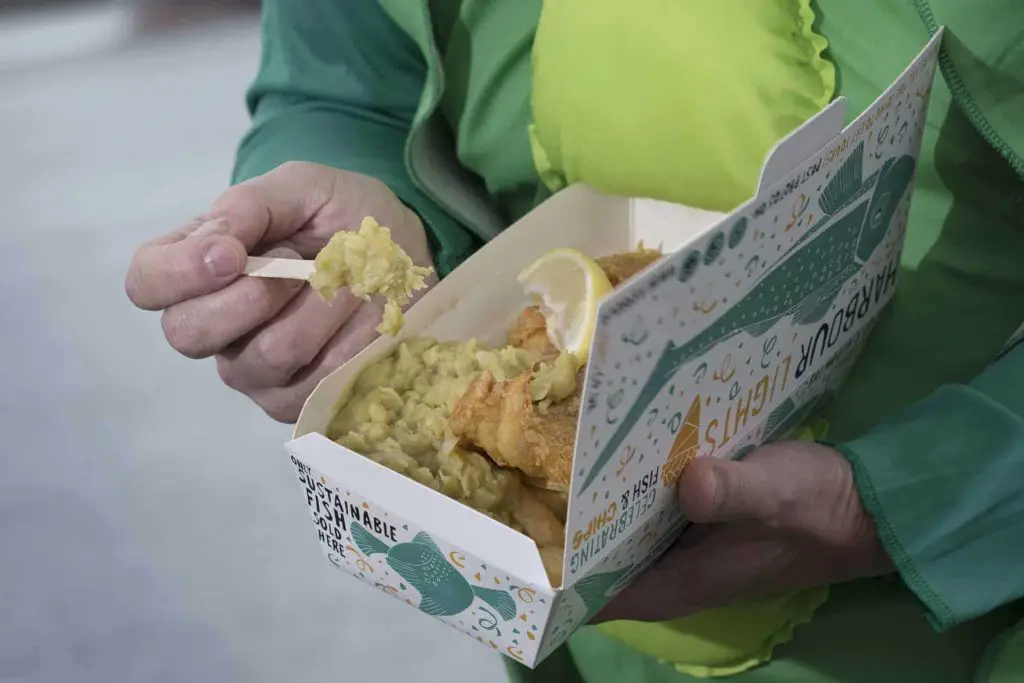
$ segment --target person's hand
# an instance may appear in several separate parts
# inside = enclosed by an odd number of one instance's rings
[[[642,621],[665,621],[751,599],[776,597],[795,590],[888,573],[894,569],[877,537],[875,526],[859,499],[848,460],[831,448],[808,442],[787,442],[763,446],[740,461],[725,461],[710,457],[696,459],[681,475],[677,490],[683,514],[694,523],[665,555],[605,607],[595,622],[623,619]]]
[[[293,422],[317,382],[359,352],[376,337],[382,307],[360,301],[343,290],[330,306],[300,281],[240,277],[247,255],[312,259],[336,231],[358,229],[363,217],[372,216],[391,229],[393,238],[418,265],[431,266],[431,256],[422,222],[381,181],[311,163],[293,162],[227,190],[215,203],[210,213],[196,218],[180,230],[148,242],[135,251],[126,279],[126,291],[133,304],[145,310],[162,310],[162,329],[172,348],[193,359],[215,356],[219,375],[226,384],[248,396],[276,420]]]

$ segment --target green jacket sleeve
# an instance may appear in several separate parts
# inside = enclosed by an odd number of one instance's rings
[[[947,385],[896,417],[860,438],[837,447],[850,459],[861,498],[875,521],[879,536],[906,584],[924,602],[936,627],[944,629],[1024,596],[1024,454],[1024,344],[1018,344],[967,385]]]
[[[254,121],[240,144],[233,176],[234,183],[259,175],[287,161],[309,161],[371,176],[385,182],[399,198],[419,214],[429,230],[437,268],[444,275],[469,255],[475,246],[470,234],[415,186],[404,163],[404,148],[423,87],[426,65],[415,43],[396,25],[375,0],[263,0],[262,53],[259,72],[247,95],[247,106]]]

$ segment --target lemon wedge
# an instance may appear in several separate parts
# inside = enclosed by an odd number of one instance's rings
[[[520,272],[518,279],[525,291],[536,303],[546,322],[548,334],[552,342],[559,350],[572,353],[581,364],[586,362],[597,321],[597,311],[600,301],[613,290],[612,284],[600,266],[591,258],[578,250],[567,248],[559,248],[546,253]]]

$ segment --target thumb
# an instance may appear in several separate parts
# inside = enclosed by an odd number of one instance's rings
[[[251,179],[230,188],[216,200],[206,219],[217,219],[227,226],[227,233],[242,242],[248,251],[252,252],[257,244],[274,244],[286,239],[302,228],[318,214],[332,197],[335,190],[335,177],[331,170],[313,164],[290,162],[282,165],[263,175]]]
[[[844,510],[853,499],[858,503],[849,466],[843,457],[829,448],[811,443],[792,442],[767,445],[755,451],[742,461],[721,460],[713,457],[697,458],[681,475],[677,489],[680,505],[685,516],[695,523],[756,522],[779,529],[807,532],[822,524],[828,524],[835,512]]]

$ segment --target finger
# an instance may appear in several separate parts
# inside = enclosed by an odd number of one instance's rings
[[[339,292],[332,304],[327,304],[310,288],[306,288],[274,319],[259,329],[235,349],[225,354],[225,360],[220,364],[221,378],[230,386],[242,391],[287,385],[300,370],[315,360],[324,347],[360,306],[362,302],[345,291]]]
[[[294,422],[298,417],[304,403],[320,381],[354,357],[379,336],[376,327],[380,324],[382,312],[381,307],[375,304],[362,304],[328,343],[316,359],[293,378],[292,382],[283,387],[269,387],[252,392],[250,396],[273,419],[283,422]]]
[[[129,298],[137,307],[147,310],[159,310],[186,300],[220,290],[233,281],[241,274],[246,258],[246,250],[242,243],[226,234],[228,224],[214,219],[194,228],[188,228],[155,239],[141,246],[134,254],[126,276],[125,289]]]
[[[290,161],[265,174],[231,187],[215,201],[208,218],[222,220],[227,226],[229,234],[239,240],[250,252],[258,243],[269,244],[280,242],[304,227],[328,202],[336,192],[339,178],[345,173],[314,164]]]
[[[808,587],[826,581],[826,574],[814,563],[800,563],[804,548],[778,535],[751,534],[743,524],[692,528],[657,562],[641,575],[599,613],[595,621],[621,620],[659,621],[678,618],[745,600],[778,596],[796,588]]]
[[[686,468],[680,478],[677,489],[680,503],[684,515],[695,523],[719,523],[756,520],[771,525],[777,524],[781,507],[792,501],[794,497],[794,483],[779,466],[773,470],[760,466],[758,460],[732,461],[709,457],[697,459]]]
[[[268,278],[245,277],[237,280],[223,289],[170,306],[163,313],[161,321],[165,336],[172,347],[189,358],[204,358],[216,354],[273,318],[303,289],[305,282],[297,280],[279,280]],[[290,249],[278,248],[266,253],[267,256],[282,258],[301,258]]]
[[[332,197],[340,173],[314,164],[286,163],[263,175],[230,188],[215,202],[209,214],[194,221],[191,227],[151,241],[139,248],[133,257],[126,279],[126,292],[134,305],[147,310],[156,310],[222,289],[242,272],[247,254],[260,243],[271,244],[291,235],[303,227]]]
[[[683,513],[692,521],[700,523],[718,523],[742,521],[754,521],[775,528],[800,532],[826,528],[835,513],[846,512],[850,496],[856,498],[848,463],[831,449],[812,443],[791,442],[772,444],[758,449],[742,461],[731,461],[714,458],[698,458],[681,475],[677,490]]]

